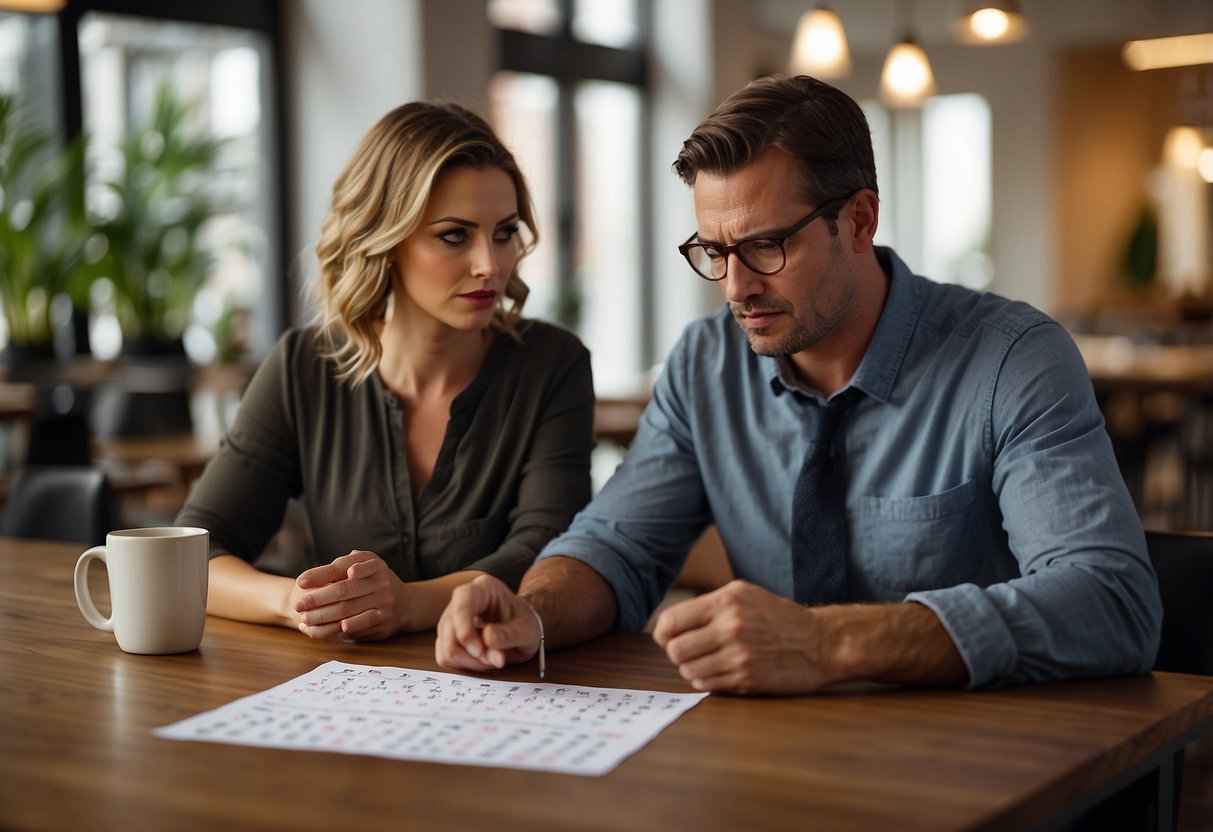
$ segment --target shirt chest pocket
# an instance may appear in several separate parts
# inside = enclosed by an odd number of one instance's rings
[[[976,515],[977,489],[974,479],[940,493],[909,497],[862,497],[857,500],[852,526],[852,555],[857,578],[875,597],[887,597],[920,590],[955,585],[969,579],[980,567],[980,558],[974,555],[976,531],[980,526]]]

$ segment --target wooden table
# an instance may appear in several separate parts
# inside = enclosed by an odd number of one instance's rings
[[[637,431],[640,417],[648,403],[648,397],[629,398],[611,398],[599,397],[596,402],[595,411],[595,435],[596,439],[614,443],[626,449],[631,443]]]
[[[1213,345],[1192,346],[1151,344],[1136,344],[1127,337],[1079,335],[1074,337],[1097,392],[1103,394],[1130,392],[1137,395],[1154,392],[1166,392],[1197,396],[1213,395]]]
[[[431,633],[364,645],[310,641],[295,632],[210,618],[200,651],[176,656],[151,657],[122,654],[110,636],[87,626],[74,605],[71,574],[79,549],[61,544],[0,539],[0,828],[7,830],[212,830],[463,829],[734,830],[738,829],[1021,830],[1062,816],[1098,790],[1151,766],[1209,727],[1213,714],[1213,678],[1163,674],[975,692],[873,688],[794,698],[709,697],[606,777],[596,778],[158,739],[150,730],[283,682],[330,660],[434,669]],[[685,691],[686,687],[649,638],[621,633],[547,657],[550,682]],[[534,681],[534,663],[494,674],[500,678]]]
[[[178,470],[183,480],[187,483],[198,476],[201,471],[218,450],[219,442],[217,438],[200,436],[193,433],[128,437],[99,437],[94,440],[94,454],[100,460],[133,465],[155,462],[164,463]]]

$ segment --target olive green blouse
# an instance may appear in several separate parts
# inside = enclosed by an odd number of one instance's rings
[[[465,569],[485,570],[514,587],[545,542],[566,528],[574,515],[589,499],[594,400],[588,351],[573,335],[554,326],[530,320],[519,325],[522,343],[498,333],[476,377],[454,400],[432,477],[415,497],[409,481],[402,405],[375,373],[356,389],[334,378],[335,364],[321,356],[313,327],[285,332],[250,382],[230,430],[175,522],[210,530],[212,556],[229,553],[254,562],[281,525],[290,499],[297,498],[303,503],[314,544],[303,568],[328,562],[355,549],[374,551],[405,581],[430,578]]]

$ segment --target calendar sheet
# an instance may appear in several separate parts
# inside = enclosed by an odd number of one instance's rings
[[[502,681],[394,667],[365,666],[332,661],[281,685],[153,731],[159,737],[303,750],[316,750],[445,763],[506,767],[595,776],[608,773],[707,695]]]

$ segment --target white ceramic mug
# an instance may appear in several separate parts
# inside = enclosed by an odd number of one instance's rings
[[[187,527],[162,527],[114,531],[106,535],[106,545],[93,547],[82,554],[76,564],[74,578],[77,603],[86,620],[96,628],[114,633],[119,646],[126,652],[140,654],[165,654],[187,652],[198,648],[203,634],[207,602],[209,535],[206,529]],[[108,619],[100,614],[90,594],[88,583],[88,567],[95,558],[106,565],[111,601],[111,614]]]

